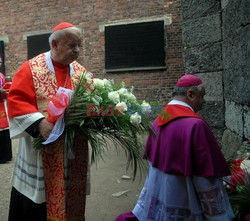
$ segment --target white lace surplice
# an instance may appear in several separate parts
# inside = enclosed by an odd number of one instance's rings
[[[37,112],[38,113],[33,113],[13,118],[9,120],[10,126],[10,135],[11,139],[20,138],[19,143],[18,151],[12,179],[12,185],[21,193],[36,203],[41,203],[45,202],[44,176],[43,170],[42,157],[41,151],[33,150],[32,143],[33,139],[25,130],[36,121],[44,117],[42,114]]]
[[[15,189],[30,199],[34,202],[39,204],[45,202],[45,190],[43,166],[42,157],[42,150],[36,150],[32,147],[32,143],[33,139],[25,130],[31,125],[38,120],[45,117],[41,113],[38,112],[16,117],[9,120],[10,126],[10,135],[11,139],[20,138],[17,156],[13,174],[12,179],[12,184]],[[91,194],[90,193],[90,169],[88,166],[87,183],[87,195]]]
[[[232,220],[234,216],[229,202],[227,194],[223,186],[221,179],[217,178],[193,177],[177,176],[164,173],[156,168],[153,168],[150,164],[149,173],[136,205],[133,212],[140,221],[202,221],[206,220],[213,221],[228,221]]]

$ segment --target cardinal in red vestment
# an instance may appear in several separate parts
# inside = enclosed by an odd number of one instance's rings
[[[51,144],[46,145],[42,150],[34,150],[32,146],[32,142],[34,138],[40,135],[46,140],[49,136],[54,126],[54,122],[49,119],[46,107],[48,103],[56,93],[59,87],[63,87],[67,89],[74,89],[82,75],[88,71],[75,60],[78,58],[82,42],[81,30],[71,23],[63,22],[53,28],[52,34],[49,36],[50,51],[40,54],[33,58],[23,63],[14,76],[8,99],[8,105],[10,124],[10,134],[12,139],[16,138],[20,139],[18,152],[12,180],[12,187],[9,214],[9,221],[24,220],[29,220],[44,221],[48,220],[63,221],[84,220],[85,208],[87,178],[88,158],[88,151],[87,138],[80,136],[76,136],[72,150],[74,155],[74,159],[68,159],[64,146],[64,138],[63,134],[58,140]]]

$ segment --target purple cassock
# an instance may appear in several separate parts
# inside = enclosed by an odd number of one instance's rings
[[[127,213],[120,214],[115,220],[116,221],[138,221],[137,217],[131,212],[127,212]]]
[[[212,178],[218,178],[230,175],[229,168],[218,144],[217,141],[207,123],[202,118],[194,117],[179,116],[176,118],[172,119],[164,125],[158,126],[156,119],[153,124],[154,135],[149,135],[146,145],[144,157],[148,160],[153,168],[156,168],[166,174],[179,176],[192,177],[192,176]],[[135,221],[139,219],[131,212],[127,212],[119,215],[114,221]],[[174,107],[173,106],[169,107],[178,109],[178,105]],[[190,113],[190,108],[186,110]]]
[[[155,132],[155,135],[150,135],[147,140],[145,157],[151,162],[152,166],[166,173],[174,175],[192,176],[215,177],[221,177],[231,175],[228,166],[214,135],[206,122],[200,118],[186,117],[176,119],[168,124],[158,127],[156,120],[153,124],[153,128]]]

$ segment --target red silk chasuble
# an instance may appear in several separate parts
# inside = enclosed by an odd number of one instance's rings
[[[9,94],[8,98],[8,102],[12,108],[8,110],[8,114],[10,118],[11,118],[36,112],[41,112],[47,117],[46,109],[47,107],[47,103],[56,92],[59,86],[63,87],[66,81],[65,87],[74,89],[76,85],[79,80],[82,73],[87,72],[81,65],[76,62],[72,62],[75,72],[71,77],[66,74],[66,69],[60,67],[60,65],[55,64],[54,66],[56,73],[52,73],[48,68],[46,64],[44,54],[42,54],[34,58],[29,61],[25,62],[19,69],[15,75],[13,81]],[[66,80],[67,76],[68,76],[67,82]]]
[[[43,151],[42,160],[43,160],[45,189],[47,212],[47,220],[63,221],[84,220],[86,193],[86,182],[88,159],[88,151],[87,140],[83,137],[76,137],[72,150],[75,156],[75,159],[69,161],[69,183],[67,191],[64,170],[64,136],[63,136],[53,143],[46,146]],[[74,71],[72,76],[69,75],[69,67],[53,62],[55,73],[53,73],[49,70],[45,61],[45,54],[41,54],[36,57],[24,63],[14,77],[13,84],[10,93],[10,99],[13,109],[9,111],[9,116],[12,117],[37,112],[41,112],[47,118],[47,103],[56,92],[59,86],[74,89],[82,74],[87,71],[81,65],[76,62],[72,63]],[[66,192],[68,193],[66,197]]]
[[[83,137],[77,136],[72,149],[76,159],[69,160],[69,177],[65,178],[64,158],[64,135],[59,139],[46,147],[43,152],[43,159],[45,182],[46,203],[47,209],[47,220],[60,221],[69,221],[84,220],[86,193],[86,186],[88,159],[88,151],[87,140]],[[38,108],[46,114],[47,101],[56,93],[58,87],[75,88],[76,84],[79,80],[82,73],[86,72],[86,70],[76,62],[73,63],[74,73],[70,79],[69,67],[53,61],[55,72],[55,74],[51,73],[46,67],[42,69],[38,67],[44,67],[44,61],[45,63],[44,55],[37,56],[29,62],[36,92],[36,96],[38,101]],[[69,179],[67,188],[66,185],[67,181],[65,179]]]

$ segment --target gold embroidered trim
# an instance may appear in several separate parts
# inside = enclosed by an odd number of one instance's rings
[[[47,117],[47,111],[46,111],[48,100],[50,100],[55,93],[56,95],[56,92],[58,88],[55,74],[49,70],[48,66],[47,66],[45,58],[45,53],[43,53],[29,60],[29,64],[32,75],[36,95],[37,103],[38,110],[42,113]],[[76,86],[79,80],[81,75],[86,72],[86,69],[77,62],[75,60],[72,64],[73,66],[74,72],[71,78],[71,83],[73,90]]]

